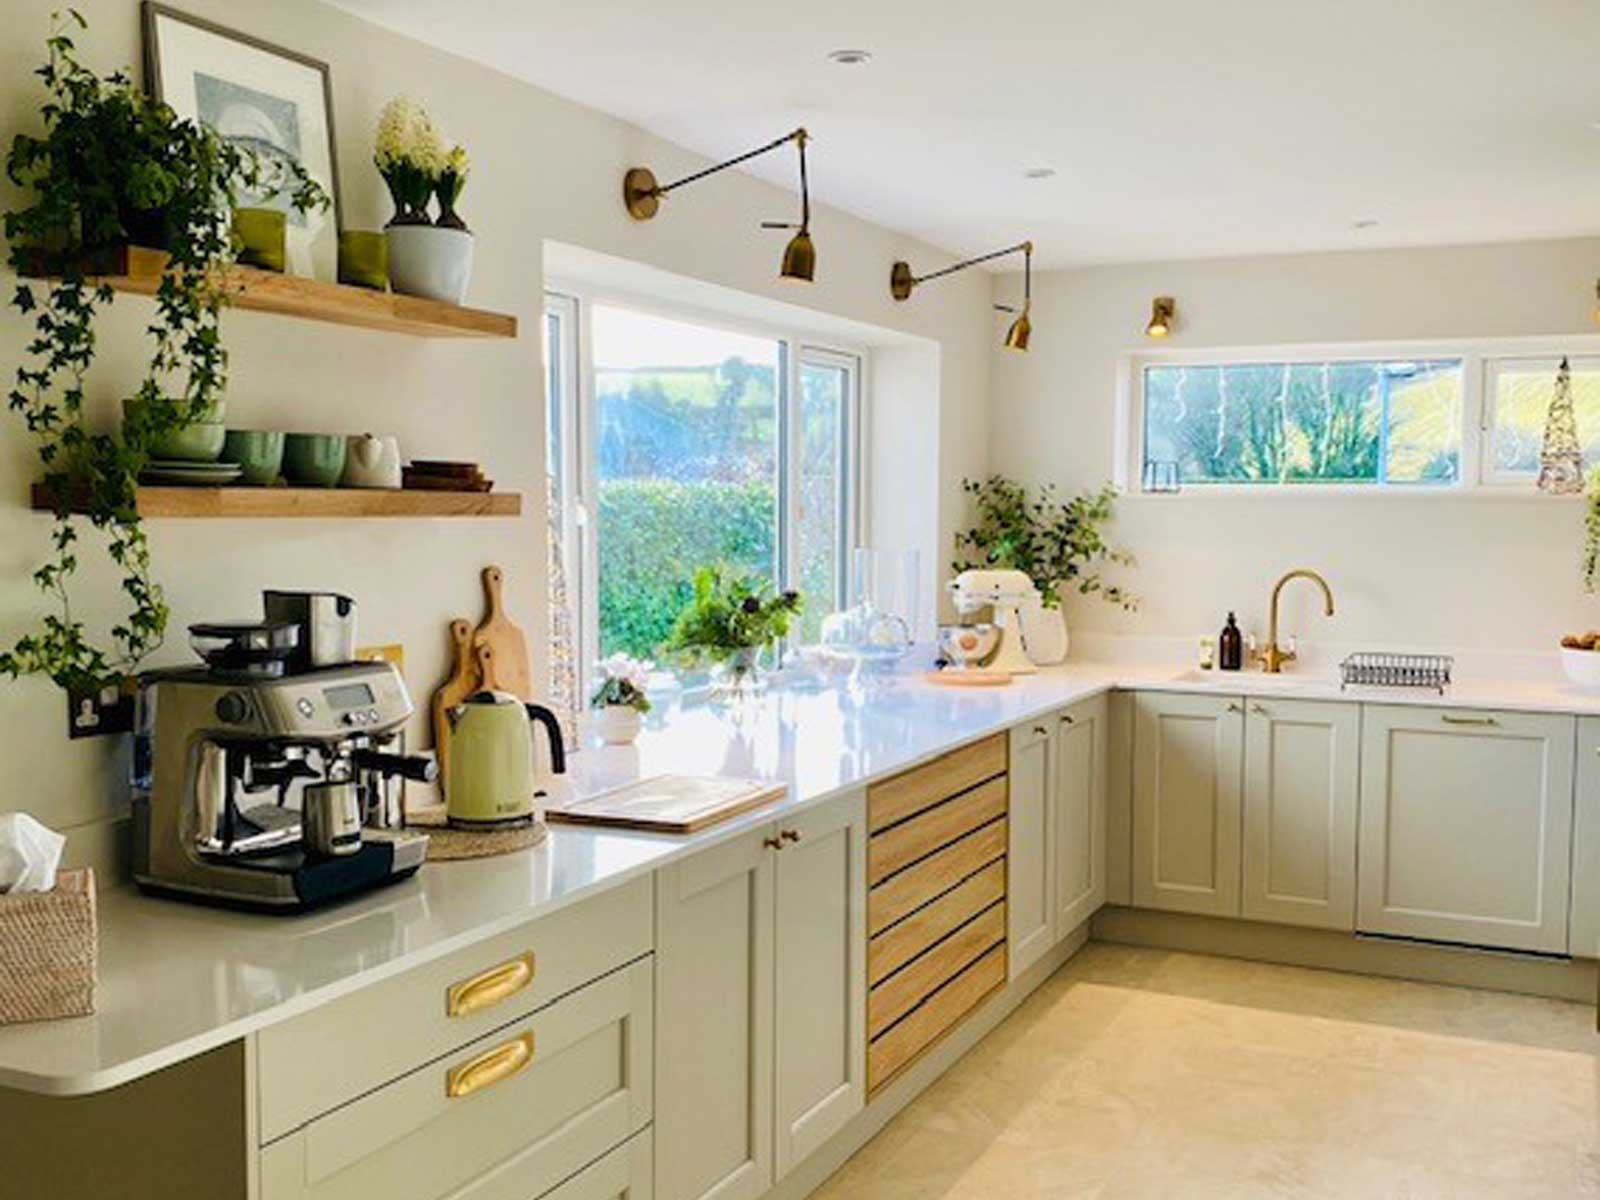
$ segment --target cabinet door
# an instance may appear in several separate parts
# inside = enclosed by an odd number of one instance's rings
[[[1236,698],[1150,692],[1138,695],[1135,733],[1133,902],[1138,906],[1223,916],[1238,916],[1240,889],[1240,810],[1243,704]]]
[[[1106,697],[1102,696],[1060,713],[1056,721],[1055,774],[1052,792],[1053,875],[1056,937],[1065,937],[1106,902],[1107,759],[1108,709]]]
[[[1243,915],[1251,919],[1345,930],[1354,929],[1359,769],[1360,709],[1356,704],[1247,699],[1244,784]]]
[[[1050,799],[1054,772],[1052,763],[1054,743],[1051,719],[1041,719],[1010,731],[1009,789],[1008,906],[1009,977],[1015,978],[1050,949],[1054,942],[1052,866],[1050,847],[1051,820]]]
[[[775,959],[776,983],[775,1050],[776,1174],[780,1178],[838,1131],[864,1104],[866,1062],[866,816],[864,795],[856,792],[804,813],[780,827],[781,852],[775,855]]]
[[[1364,709],[1358,927],[1361,931],[1534,951],[1566,953],[1576,718],[1522,713],[1370,706]]]
[[[656,1189],[659,1200],[750,1200],[764,1193],[772,1183],[773,938],[774,827],[765,827],[657,871]]]
[[[1577,761],[1574,814],[1569,949],[1573,957],[1600,958],[1600,717],[1583,717],[1577,723]]]

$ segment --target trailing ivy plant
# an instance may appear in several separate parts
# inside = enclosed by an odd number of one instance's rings
[[[160,645],[169,618],[136,507],[136,486],[154,438],[197,421],[221,398],[228,361],[218,327],[227,298],[223,270],[233,256],[231,220],[237,194],[286,194],[297,212],[328,206],[327,196],[297,164],[273,165],[139,91],[124,72],[101,77],[77,59],[71,30],[87,28],[80,14],[56,14],[44,64],[36,70],[47,92],[41,137],[21,132],[13,138],[5,163],[9,180],[29,191],[31,202],[3,214],[9,264],[20,277],[49,275],[49,284],[20,283],[10,304],[33,319],[34,333],[7,399],[35,437],[54,511],[53,554],[33,575],[56,609],[0,656],[0,673],[45,675],[70,692],[83,692],[119,678]],[[170,256],[155,295],[151,358],[120,438],[87,430],[83,420],[86,375],[96,355],[96,318],[115,296],[92,272],[111,270],[118,250],[129,244],[153,246]],[[68,584],[78,568],[79,529],[74,509],[107,538],[107,553],[120,570],[129,611],[111,630],[112,647],[96,646],[74,614]]]
[[[976,513],[976,525],[956,535],[957,560],[951,566],[957,572],[978,567],[1021,570],[1038,587],[1044,607],[1055,608],[1061,603],[1059,588],[1070,583],[1085,595],[1096,595],[1129,611],[1137,607],[1138,599],[1119,587],[1106,585],[1094,567],[1103,561],[1131,567],[1135,561],[1129,552],[1106,543],[1102,526],[1111,518],[1116,491],[1110,486],[1063,501],[1048,483],[1031,496],[1025,486],[997,475],[983,481],[963,480],[963,490],[971,497]]]

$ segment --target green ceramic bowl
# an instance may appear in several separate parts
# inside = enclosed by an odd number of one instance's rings
[[[344,435],[324,434],[290,433],[285,436],[283,467],[284,476],[290,483],[302,486],[333,487],[339,482],[345,466],[347,439]]]
[[[210,407],[203,420],[157,435],[151,442],[149,448],[152,458],[201,462],[215,462],[222,453],[227,429],[222,419],[222,405],[218,402]],[[133,398],[123,400],[124,420],[137,418],[148,402]]]
[[[222,453],[226,461],[238,463],[243,469],[241,482],[257,486],[270,486],[276,482],[282,469],[285,449],[285,434],[278,431],[228,429]]]

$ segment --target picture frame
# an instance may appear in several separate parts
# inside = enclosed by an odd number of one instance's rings
[[[299,214],[290,210],[287,196],[261,199],[260,205],[288,211],[287,248],[289,273],[333,282],[337,277],[338,235],[343,227],[330,70],[325,62],[150,0],[141,5],[146,92],[170,106],[180,117],[202,121],[225,138],[245,144],[264,155],[293,157],[332,199],[330,211]]]

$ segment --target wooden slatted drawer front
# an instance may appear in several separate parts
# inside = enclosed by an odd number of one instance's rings
[[[884,1034],[870,1043],[868,1049],[868,1091],[876,1091],[958,1023],[988,995],[1005,983],[1007,967],[1005,946],[1001,945],[989,951]]]
[[[645,1128],[652,1118],[653,959],[645,958],[309,1124],[261,1151],[261,1200],[439,1200],[526,1200],[543,1195]]]
[[[1007,810],[1007,779],[999,777],[926,810],[914,817],[870,838],[868,848],[868,884],[874,887],[897,872],[958,840],[975,829],[1005,815]]]
[[[868,1037],[876,1038],[985,953],[1004,942],[1006,935],[1006,908],[1003,902],[991,907],[870,991],[868,1002]]]
[[[653,892],[650,878],[644,877],[532,921],[519,928],[371,986],[260,1032],[258,1039],[258,1091],[262,1143],[273,1141],[312,1119],[448,1053],[651,951],[653,943]]]
[[[874,834],[997,775],[1003,774],[1007,769],[1008,747],[1006,734],[999,734],[946,754],[925,764],[868,788],[869,829]]]
[[[1006,862],[996,860],[964,880],[947,892],[872,939],[868,949],[868,982],[875,985],[1006,895]]]
[[[1000,818],[982,827],[871,889],[868,896],[868,934],[874,936],[911,914],[981,868],[1005,856],[1008,838],[1007,820]]]

